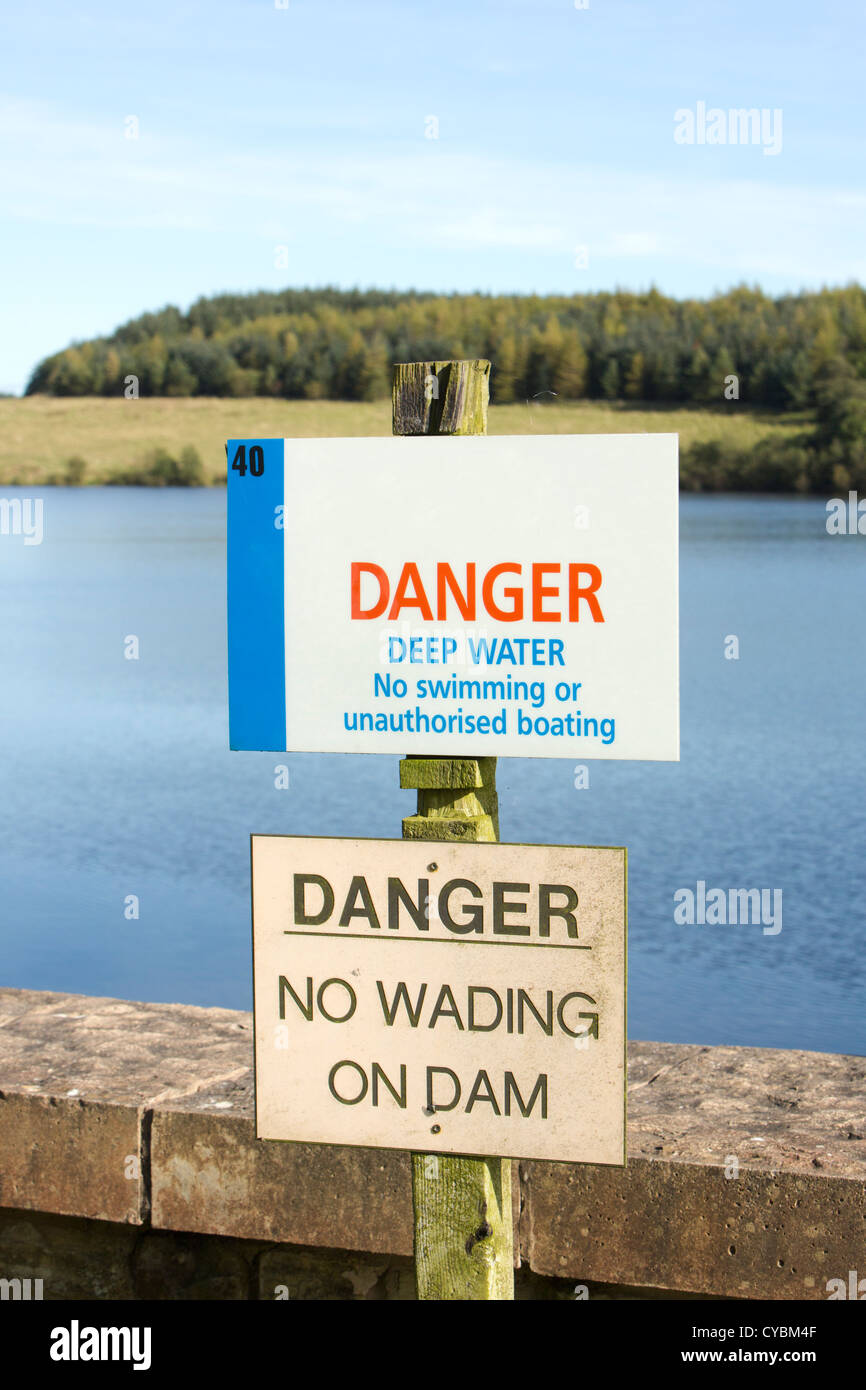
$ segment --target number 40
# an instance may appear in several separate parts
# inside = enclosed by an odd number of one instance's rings
[[[249,448],[249,471],[252,476],[259,477],[264,474],[264,455],[262,447],[257,444]],[[240,444],[237,449],[232,464],[232,469],[238,472],[242,477],[246,475],[247,469],[247,450],[246,445]]]

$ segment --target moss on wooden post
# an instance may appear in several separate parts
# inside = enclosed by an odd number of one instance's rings
[[[514,1296],[511,1173],[510,1160],[494,1158],[482,1159],[412,1154],[415,1231],[414,1247],[416,1288],[419,1299],[448,1301],[463,1300],[512,1300]]]
[[[400,787],[418,790],[418,813],[403,819],[403,838],[477,842],[495,842],[499,839],[498,801],[495,783],[496,760],[492,758],[429,758],[409,757],[402,760],[400,766]]]
[[[418,1298],[425,1300],[513,1300],[513,1239],[510,1159],[412,1154],[415,1231],[415,1267]],[[440,757],[406,757],[400,763],[400,786],[417,790],[417,813],[403,819],[403,838],[434,841],[497,842],[499,835],[495,758]],[[398,435],[486,433],[490,364],[484,360],[398,364],[393,371],[393,433]]]
[[[487,434],[490,361],[476,359],[463,361],[433,361],[395,365],[392,391],[393,431],[395,435],[449,434],[454,435]]]

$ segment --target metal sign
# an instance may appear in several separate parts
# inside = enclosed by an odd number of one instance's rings
[[[501,437],[233,440],[228,442],[228,576],[230,739],[232,748],[300,751],[678,760],[677,437],[673,435]]]
[[[625,849],[252,836],[252,859],[257,1137],[264,1139],[356,1145],[442,1153],[485,1154],[623,1165],[625,1161],[625,1077],[626,854]]]

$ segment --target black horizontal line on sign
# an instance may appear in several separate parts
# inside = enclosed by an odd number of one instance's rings
[[[399,941],[410,941],[422,943],[456,941],[474,945],[483,944],[497,945],[506,944],[511,946],[536,947],[543,949],[591,950],[591,946],[578,943],[572,945],[565,943],[543,943],[539,941],[517,941],[469,940],[468,936],[437,937],[423,936],[414,937],[393,935],[385,931],[381,936],[344,932],[314,932],[284,929],[283,934],[310,937],[316,937],[340,939],[359,939]]]

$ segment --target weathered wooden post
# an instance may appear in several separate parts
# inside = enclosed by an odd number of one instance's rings
[[[413,1154],[413,1179],[415,1271],[419,1300],[509,1300],[513,1298],[513,1243],[510,1159]],[[406,757],[400,763],[400,787],[417,790],[417,813],[403,820],[403,838],[415,840],[473,842],[495,842],[499,839],[498,808],[495,780],[496,758]],[[484,360],[399,363],[393,372],[393,431],[394,435],[486,434],[490,363]]]

